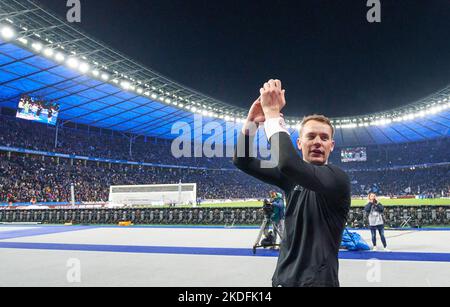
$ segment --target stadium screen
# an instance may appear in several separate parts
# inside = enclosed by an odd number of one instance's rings
[[[342,150],[341,153],[341,161],[345,163],[348,162],[366,162],[367,160],[367,152],[365,147],[359,147],[357,148],[347,148]]]
[[[34,98],[27,95],[23,95],[20,100],[18,105],[16,117],[28,120],[35,121],[52,125],[56,125],[60,107],[57,103],[53,102],[46,101]]]

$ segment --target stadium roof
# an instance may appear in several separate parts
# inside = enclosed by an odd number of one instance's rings
[[[175,122],[188,122],[194,130],[194,114],[203,115],[203,125],[212,121],[218,122],[226,129],[225,122],[234,123],[227,128],[237,128],[246,114],[246,110],[219,101],[173,81],[113,50],[100,41],[92,38],[40,7],[37,3],[27,0],[0,0],[0,106],[16,108],[21,95],[26,94],[50,100],[57,100],[61,104],[60,125],[72,122],[139,135],[167,138],[177,137],[170,133]],[[334,118],[333,122],[337,128],[336,139],[338,146],[352,146],[411,142],[450,136],[450,86],[434,94],[404,107],[379,113],[348,118]],[[293,132],[293,138],[297,137],[296,129],[300,118],[288,117],[288,122]]]

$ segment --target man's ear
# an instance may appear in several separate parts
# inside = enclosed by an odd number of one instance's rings
[[[331,152],[333,152],[335,148],[335,142],[333,139],[332,143]]]
[[[302,151],[301,140],[300,136],[298,139],[297,137],[297,148],[301,151]]]

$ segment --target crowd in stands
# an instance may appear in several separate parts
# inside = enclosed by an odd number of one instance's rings
[[[184,183],[197,183],[197,194],[199,198],[206,199],[266,198],[269,190],[273,188],[237,171],[195,170],[130,166],[122,164],[99,164],[75,160],[73,166],[68,159],[61,159],[58,165],[56,158],[19,155],[13,155],[9,158],[2,153],[0,157],[0,202],[7,202],[9,193],[13,196],[15,202],[29,202],[34,196],[38,202],[70,202],[70,189],[72,182],[75,186],[76,200],[85,202],[108,201],[109,187],[113,185],[169,184],[177,184],[180,180]]]
[[[1,116],[0,125],[0,146],[15,147],[41,151],[100,158],[170,165],[203,167],[215,169],[226,168],[233,168],[232,163],[230,158],[216,158],[210,159],[205,157],[195,158],[192,150],[191,157],[175,158],[172,152],[172,142],[161,139],[139,137],[133,141],[130,153],[130,141],[129,137],[118,133],[113,134],[88,131],[69,128],[58,129],[57,145],[55,148],[55,142],[56,128],[32,122],[5,116]]]
[[[165,168],[134,166],[119,164],[112,164],[89,162],[74,160],[72,165],[70,159],[60,159],[59,164],[56,158],[13,154],[9,158],[3,153],[0,153],[0,202],[6,202],[11,198],[16,202],[29,202],[35,197],[37,202],[70,202],[70,185],[75,184],[76,200],[89,202],[102,201],[108,201],[109,186],[114,185],[175,184],[181,181],[185,183],[197,183],[197,196],[202,199],[224,199],[265,198],[272,187],[261,182],[236,170],[225,171],[215,170],[189,170],[173,168]],[[380,194],[393,196],[408,195],[423,195],[437,197],[445,196],[450,197],[450,166],[423,169],[367,172],[368,171],[350,172],[354,196],[366,195],[368,191],[375,191]]]
[[[210,170],[190,170],[174,168],[148,167],[141,167],[122,164],[111,164],[77,160],[55,158],[0,152],[0,203],[11,199],[17,202],[28,202],[34,198],[39,202],[70,202],[70,184],[75,183],[76,199],[80,201],[107,201],[110,185],[158,184],[189,183],[197,183],[198,197],[202,199],[222,199],[265,198],[269,190],[273,188],[235,169],[230,158],[188,158],[176,159],[171,153],[171,142],[140,137],[134,141],[131,154],[128,137],[114,133],[99,133],[98,129],[90,132],[71,128],[59,129],[57,146],[55,147],[56,128],[1,115],[0,126],[0,146],[14,147],[94,157],[116,159],[170,165],[179,165],[205,167]],[[449,162],[450,138],[428,142],[368,147],[368,163],[341,163],[338,154],[333,155],[330,162],[348,170],[355,168],[361,171],[349,171],[354,195],[364,195],[369,191],[374,191],[384,195],[398,196],[405,195],[422,195],[426,197],[446,196],[450,198],[450,166],[406,168],[397,170],[366,170],[366,168],[380,168],[396,166],[429,163]],[[223,168],[230,170],[217,170]]]
[[[419,195],[424,198],[450,197],[450,166],[439,166],[441,167],[419,168],[414,168],[394,170],[374,171],[356,171],[348,172],[352,182],[352,191],[353,195],[361,195],[366,196],[368,192],[376,192],[377,194],[394,197],[405,195]]]
[[[230,157],[218,158],[199,158],[189,157],[175,158],[172,152],[172,142],[165,140],[140,137],[134,140],[130,151],[130,140],[127,136],[117,133],[109,133],[93,131],[65,128],[58,129],[57,147],[55,141],[56,128],[49,126],[1,115],[0,126],[0,146],[16,147],[44,151],[93,157],[170,165],[203,167],[217,169],[225,168],[234,169]],[[367,162],[358,162],[342,163],[338,148],[330,158],[330,163],[337,165],[346,169],[382,168],[429,163],[449,162],[450,137],[433,141],[414,143],[374,146],[367,147]],[[193,157],[193,148],[191,152]]]
[[[398,166],[419,165],[423,164],[449,162],[450,160],[450,138],[445,138],[436,140],[401,144],[395,144],[376,146],[372,146],[366,147],[367,153],[367,162],[351,162],[343,163],[339,154],[339,148],[336,154],[331,155],[330,162],[334,164],[348,169],[375,168],[388,168]]]

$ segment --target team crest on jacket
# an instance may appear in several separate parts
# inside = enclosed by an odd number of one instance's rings
[[[302,186],[298,185],[296,187],[295,185],[294,191],[298,191],[302,192],[304,189]]]

